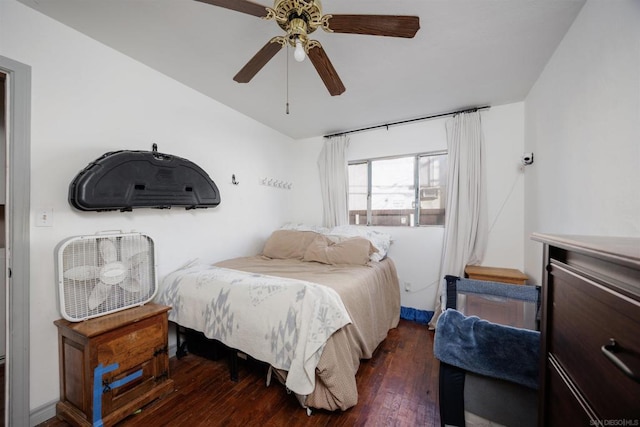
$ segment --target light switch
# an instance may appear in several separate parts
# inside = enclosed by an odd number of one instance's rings
[[[36,211],[36,226],[43,227],[49,227],[53,226],[53,208],[41,208]]]

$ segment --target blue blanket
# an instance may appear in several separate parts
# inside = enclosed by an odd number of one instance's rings
[[[492,323],[474,316],[467,317],[455,310],[449,309],[444,311],[437,322],[434,347],[434,355],[441,361],[460,368],[480,374],[514,382],[537,390],[538,385],[540,333],[536,331],[511,327]]]

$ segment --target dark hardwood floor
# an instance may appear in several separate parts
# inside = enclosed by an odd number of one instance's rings
[[[170,361],[171,375],[175,382],[175,391],[147,406],[137,413],[122,421],[118,426],[183,426],[187,427],[214,426],[411,426],[435,427],[440,425],[437,390],[439,365],[432,352],[434,333],[425,326],[413,322],[401,320],[398,328],[391,330],[387,338],[376,351],[373,358],[362,362],[357,375],[359,403],[345,412],[332,412],[316,410],[309,417],[293,395],[287,394],[286,390],[275,378],[269,387],[265,387],[266,367],[255,362],[239,361],[239,382],[230,381],[226,359],[213,361],[190,354],[179,360],[173,357]],[[39,426],[60,427],[69,425],[63,421],[53,418]]]

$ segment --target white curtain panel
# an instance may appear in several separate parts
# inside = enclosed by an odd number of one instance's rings
[[[322,199],[323,203],[323,226],[330,228],[341,225],[348,225],[348,170],[347,151],[349,142],[349,138],[345,135],[325,139],[323,147],[318,160]]]
[[[486,199],[486,189],[484,165],[484,145],[480,114],[476,111],[456,115],[446,123],[449,169],[448,174],[448,188],[442,261],[441,262],[439,280],[440,285],[436,296],[435,313],[429,325],[434,328],[440,313],[446,305],[445,275],[463,276],[465,266],[471,264],[481,264],[486,249],[488,234],[488,225]]]

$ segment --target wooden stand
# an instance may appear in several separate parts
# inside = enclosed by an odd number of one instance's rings
[[[173,391],[174,385],[169,376],[168,345],[168,307],[154,304],[146,305],[81,322],[74,323],[61,319],[53,323],[58,327],[60,371],[60,401],[56,407],[57,416],[75,426],[113,425],[155,399]]]
[[[524,285],[528,279],[527,275],[516,269],[491,267],[468,265],[465,268],[465,274],[469,279],[490,281],[520,285]]]

